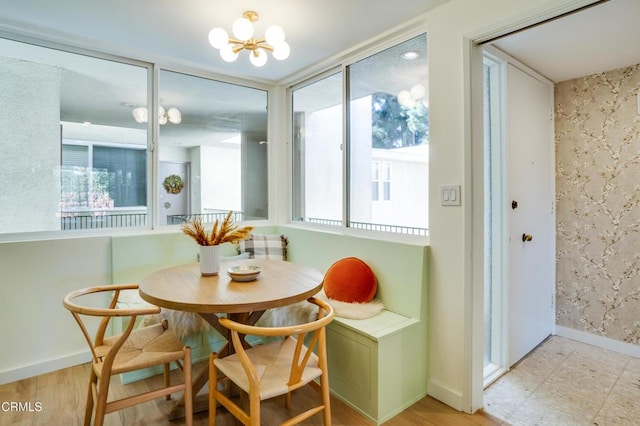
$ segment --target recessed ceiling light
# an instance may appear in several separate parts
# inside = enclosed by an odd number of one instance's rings
[[[402,53],[400,56],[404,59],[411,60],[415,59],[420,56],[420,53],[418,51],[412,50],[411,51],[407,51]]]

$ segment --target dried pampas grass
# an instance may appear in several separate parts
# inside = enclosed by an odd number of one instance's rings
[[[222,223],[216,220],[210,233],[207,233],[200,217],[191,220],[183,224],[181,228],[183,233],[194,239],[198,245],[205,246],[210,246],[222,244],[228,242],[235,243],[249,238],[254,227],[250,226],[239,228],[233,223],[232,216],[232,211],[229,211]]]

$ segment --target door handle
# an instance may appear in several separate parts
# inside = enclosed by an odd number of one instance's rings
[[[522,235],[522,240],[523,242],[527,242],[532,241],[532,235],[524,233]]]

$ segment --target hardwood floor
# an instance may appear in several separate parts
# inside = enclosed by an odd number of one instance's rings
[[[6,426],[11,425],[61,425],[70,426],[82,424],[90,364],[85,364],[0,386],[0,425]],[[428,396],[384,424],[390,426],[425,425],[499,425],[504,423],[498,419],[481,412],[471,415],[461,413],[429,397]],[[106,415],[105,425],[113,426],[124,425],[158,425],[179,426],[184,424],[183,420],[169,421],[168,415],[175,403],[175,399],[168,401],[160,399]],[[371,422],[337,398],[332,397],[331,405],[333,425],[338,426],[370,425]],[[111,387],[111,398],[118,398],[131,393],[153,388],[161,382],[163,376],[159,375],[148,379],[125,385],[120,384],[118,380],[114,380]],[[262,407],[262,424],[269,425],[279,424],[287,418],[282,397],[264,403]],[[294,410],[302,410],[313,401],[317,401],[318,394],[310,388],[306,387],[293,394],[292,403]],[[232,416],[223,409],[219,409],[216,423],[221,426],[236,425]],[[194,414],[194,425],[208,425],[208,412]],[[306,422],[305,425],[322,425],[322,416],[318,414]],[[21,403],[21,411],[7,409],[7,403]],[[194,364],[194,375],[207,365],[205,363]],[[176,372],[176,381],[180,380],[180,375]]]

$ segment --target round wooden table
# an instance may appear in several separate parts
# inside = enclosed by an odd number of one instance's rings
[[[228,355],[233,351],[228,330],[219,324],[217,314],[225,314],[233,321],[254,325],[266,310],[284,306],[305,300],[319,292],[322,288],[323,275],[313,268],[287,261],[254,259],[222,260],[218,276],[201,276],[198,263],[181,265],[153,272],[142,279],[139,283],[139,293],[144,300],[155,305],[170,309],[197,313],[210,324],[227,339],[227,344],[217,353],[220,357]],[[262,271],[256,280],[247,282],[233,282],[226,271],[230,266],[253,265],[262,267]],[[195,396],[208,380],[208,368],[204,370],[193,382],[193,395]],[[194,400],[194,412],[208,408],[207,399],[203,401]],[[171,418],[181,417],[181,412],[172,413]]]
[[[226,313],[233,314],[255,312],[287,305],[307,299],[322,289],[323,274],[313,268],[291,262],[283,261],[255,259],[244,259],[240,260],[222,260],[219,274],[214,276],[200,276],[198,263],[182,265],[157,271],[143,278],[139,284],[139,293],[144,300],[155,305],[171,309],[206,314]],[[262,271],[255,281],[243,282],[232,281],[226,271],[230,266],[255,265],[262,267]]]

